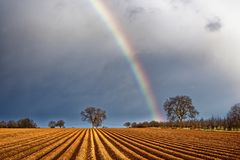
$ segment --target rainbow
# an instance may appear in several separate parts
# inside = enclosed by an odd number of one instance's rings
[[[90,0],[91,3],[100,15],[108,27],[111,31],[117,43],[121,49],[128,62],[129,63],[138,83],[140,87],[141,91],[146,99],[148,105],[154,120],[160,121],[161,119],[159,108],[157,102],[150,84],[150,82],[147,77],[142,66],[141,65],[131,44],[124,33],[123,28],[122,30],[121,26],[113,16],[112,14],[104,2],[105,1],[99,0]]]

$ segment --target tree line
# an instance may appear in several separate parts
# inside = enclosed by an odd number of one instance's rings
[[[37,128],[37,125],[32,119],[28,118],[23,118],[16,121],[14,120],[4,121],[0,121],[0,128]],[[49,127],[52,128],[58,127],[60,128],[64,128],[65,122],[63,120],[60,120],[56,121],[50,121],[48,124]]]
[[[80,113],[81,117],[82,120],[91,123],[93,129],[94,127],[96,128],[102,125],[102,123],[106,118],[106,111],[105,111],[100,108],[98,108],[90,106],[90,107],[85,108],[85,110]],[[23,118],[17,121],[13,120],[5,121],[0,121],[0,128],[37,128],[37,124],[32,120],[28,118]],[[65,128],[65,121],[63,120],[53,121],[53,120],[48,123],[48,127],[51,128],[55,128],[57,127],[61,128]]]
[[[14,120],[4,121],[0,121],[0,128],[37,128],[37,124],[32,120],[28,118],[23,118],[16,121]]]
[[[216,117],[212,117],[208,119],[202,119],[204,118],[198,119],[182,121],[184,122],[180,125],[178,122],[174,121],[169,121],[163,122],[153,121],[147,122],[149,121],[141,122],[128,122],[124,123],[124,126],[130,128],[144,128],[151,127],[170,128],[180,128],[199,129],[203,129],[222,130],[239,130],[240,126],[238,125],[232,125],[230,121],[229,120],[225,118]]]
[[[163,106],[167,116],[168,120],[169,121],[163,122],[152,121],[148,122],[146,122],[148,121],[136,123],[138,122],[127,122],[123,124],[125,127],[140,128],[149,127],[176,128],[182,128],[203,129],[209,129],[230,130],[239,130],[240,128],[240,103],[233,105],[230,110],[224,118],[218,117],[212,117],[208,119],[197,119],[196,117],[199,113],[196,109],[192,102],[191,98],[187,96],[177,96],[175,97],[171,97],[166,100]]]
[[[48,124],[49,128],[56,128],[54,127],[64,128],[65,127],[64,124],[65,126],[65,121],[61,120],[57,120],[59,121],[50,121]]]
[[[212,117],[208,119],[197,119],[196,117],[199,113],[196,108],[193,104],[191,98],[187,96],[177,96],[175,97],[171,97],[166,100],[163,106],[167,116],[168,121],[160,122],[156,121],[144,122],[128,122],[124,123],[124,127],[139,128],[149,127],[176,128],[181,128],[204,129],[212,129],[233,130],[240,130],[240,103],[233,105],[230,110],[224,118],[218,117]],[[100,108],[90,106],[90,107],[85,108],[85,110],[80,113],[82,120],[91,123],[93,129],[101,126],[103,122],[106,118],[106,112]],[[0,121],[0,128],[37,128],[37,124],[32,120],[28,118],[23,118],[17,121],[12,120],[8,121]],[[57,127],[64,128],[65,123],[62,119],[57,121],[51,121],[48,123],[48,127],[53,128]]]

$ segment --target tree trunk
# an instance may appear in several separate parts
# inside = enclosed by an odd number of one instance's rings
[[[179,119],[180,123],[180,128],[183,128],[183,125],[182,118]]]

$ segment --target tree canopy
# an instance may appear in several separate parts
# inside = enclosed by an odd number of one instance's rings
[[[49,127],[51,128],[55,128],[56,126],[56,122],[54,121],[50,121],[48,124]]]
[[[50,121],[48,124],[49,127],[52,128],[59,127],[60,128],[65,127],[64,124],[65,126],[65,121],[61,120],[57,120],[59,121]]]
[[[83,121],[87,121],[92,124],[92,128],[95,127],[97,128],[98,127],[102,125],[102,123],[106,118],[106,112],[103,110],[99,108],[93,107],[88,107],[86,108],[85,109],[85,110],[81,112],[81,118]]]
[[[175,96],[177,97],[172,97],[168,98],[164,104],[164,109],[167,113],[167,116],[170,121],[177,121],[181,124],[184,119],[191,118],[195,118],[199,113],[195,108],[192,103],[192,101],[190,97],[186,96]]]
[[[13,120],[5,121],[0,121],[0,128],[37,128],[37,124],[31,119],[27,118],[21,118],[23,119],[19,119],[18,121]]]
[[[32,120],[28,118],[23,118],[17,121],[18,128],[36,128],[37,126],[37,124]]]
[[[232,129],[240,128],[240,103],[237,103],[239,104],[235,104],[234,107],[233,105],[227,115],[228,122],[229,128],[234,128]]]
[[[130,122],[125,122],[123,125],[128,128],[132,125],[131,124]]]
[[[64,127],[65,122],[62,120],[58,120],[55,125],[56,126],[58,126],[60,128]]]

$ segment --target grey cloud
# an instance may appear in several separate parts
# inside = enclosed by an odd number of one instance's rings
[[[187,4],[191,3],[193,0],[180,0],[182,3]]]
[[[194,0],[171,0],[171,3],[175,4],[180,2],[180,3],[184,4],[188,4],[192,2]]]
[[[145,12],[145,9],[142,7],[129,7],[126,9],[126,13],[129,20],[131,22],[135,20],[139,14],[141,14]]]
[[[193,2],[191,1],[193,0],[170,0],[170,4],[174,9],[178,9],[183,6],[188,5]]]
[[[216,17],[215,17],[210,20],[208,22],[205,27],[208,31],[213,32],[219,31],[222,27],[222,23],[220,18]]]

